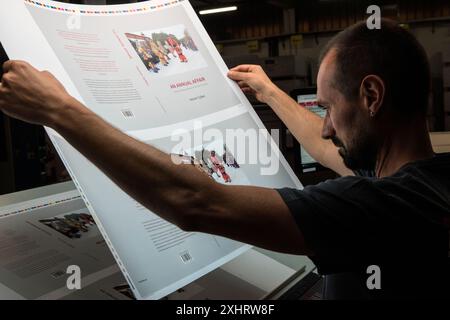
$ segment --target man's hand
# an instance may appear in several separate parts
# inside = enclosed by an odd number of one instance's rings
[[[279,90],[276,86],[269,78],[264,71],[261,66],[253,65],[240,65],[230,70],[228,74],[229,78],[237,82],[240,87],[244,93],[249,94],[253,94],[260,102],[265,103],[269,103],[269,98]]]
[[[46,71],[39,71],[26,62],[10,60],[4,63],[3,67],[4,73],[0,83],[0,111],[10,116],[30,123],[54,127],[62,115],[62,112],[68,101],[73,98],[70,96],[62,85],[53,75]]]

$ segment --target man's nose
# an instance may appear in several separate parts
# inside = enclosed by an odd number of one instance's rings
[[[333,124],[330,118],[328,112],[326,116],[324,119],[324,121],[322,131],[322,138],[325,139],[329,139],[333,138],[336,134]]]

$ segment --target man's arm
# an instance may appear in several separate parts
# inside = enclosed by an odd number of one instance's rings
[[[272,83],[260,66],[250,65],[242,65],[230,70],[229,77],[237,82],[245,93],[254,94],[258,100],[269,105],[283,122],[291,132],[313,158],[324,166],[329,168],[343,176],[353,175],[352,171],[346,167],[341,156],[339,155],[338,150],[331,141],[322,139],[322,135],[323,119],[305,108],[300,108],[297,102]]]
[[[108,124],[69,95],[58,81],[48,73],[38,71],[25,62],[9,62],[4,65],[5,73],[0,86],[0,110],[13,117],[33,123],[47,126],[56,130],[74,147],[106,174],[121,188],[131,196],[153,212],[187,231],[195,231],[219,235],[268,249],[297,254],[308,254],[302,235],[287,207],[276,190],[252,187],[227,186],[216,183],[204,175],[198,174],[198,170],[192,166],[174,164],[169,155],[130,137]]]

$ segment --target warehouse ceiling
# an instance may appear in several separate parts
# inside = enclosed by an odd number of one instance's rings
[[[348,0],[305,0],[301,1],[297,0],[190,0],[191,4],[196,8],[202,9],[203,8],[219,7],[237,5],[251,5],[255,6],[268,4],[276,7],[283,8],[289,8],[301,6],[305,5],[318,4],[324,5],[340,3],[353,2]],[[376,2],[381,5],[398,2],[394,0],[380,0]],[[371,1],[366,0],[360,1],[362,0],[354,1],[355,3],[360,2],[364,2],[371,3]]]
[[[206,8],[219,7],[237,5],[260,5],[263,3],[272,5],[278,7],[293,7],[299,1],[291,0],[190,0],[191,4],[196,8],[201,9]]]
[[[364,3],[371,4],[374,0],[189,0],[195,9],[200,10],[228,6],[232,6],[236,5],[242,8],[249,8],[255,10],[255,8],[262,9],[268,9],[272,8],[281,9],[297,7],[303,7],[336,5],[338,3]],[[106,0],[106,4],[118,4],[130,2],[135,2],[136,0]],[[87,3],[91,2],[95,4],[96,0],[55,0],[58,1],[76,3]],[[378,0],[376,4],[384,5],[398,2],[398,0]],[[445,1],[443,0],[427,0],[430,1]],[[146,0],[137,0],[137,2],[141,2]],[[255,14],[258,14],[256,10]]]
[[[238,6],[262,6],[269,5],[282,8],[288,8],[293,7],[298,4],[298,0],[189,0],[193,7],[197,9],[204,9],[220,7],[237,5]],[[106,0],[106,4],[119,4],[123,3],[132,2],[125,0]],[[56,0],[59,1],[77,3],[83,3],[83,0]],[[144,0],[136,0],[139,2],[146,1]],[[324,1],[322,0],[311,0],[314,1]]]

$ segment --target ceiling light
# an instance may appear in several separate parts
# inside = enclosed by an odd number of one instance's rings
[[[201,15],[205,15],[210,14],[221,13],[226,12],[235,11],[239,8],[236,6],[232,6],[230,7],[217,8],[215,9],[203,10],[198,13]]]

